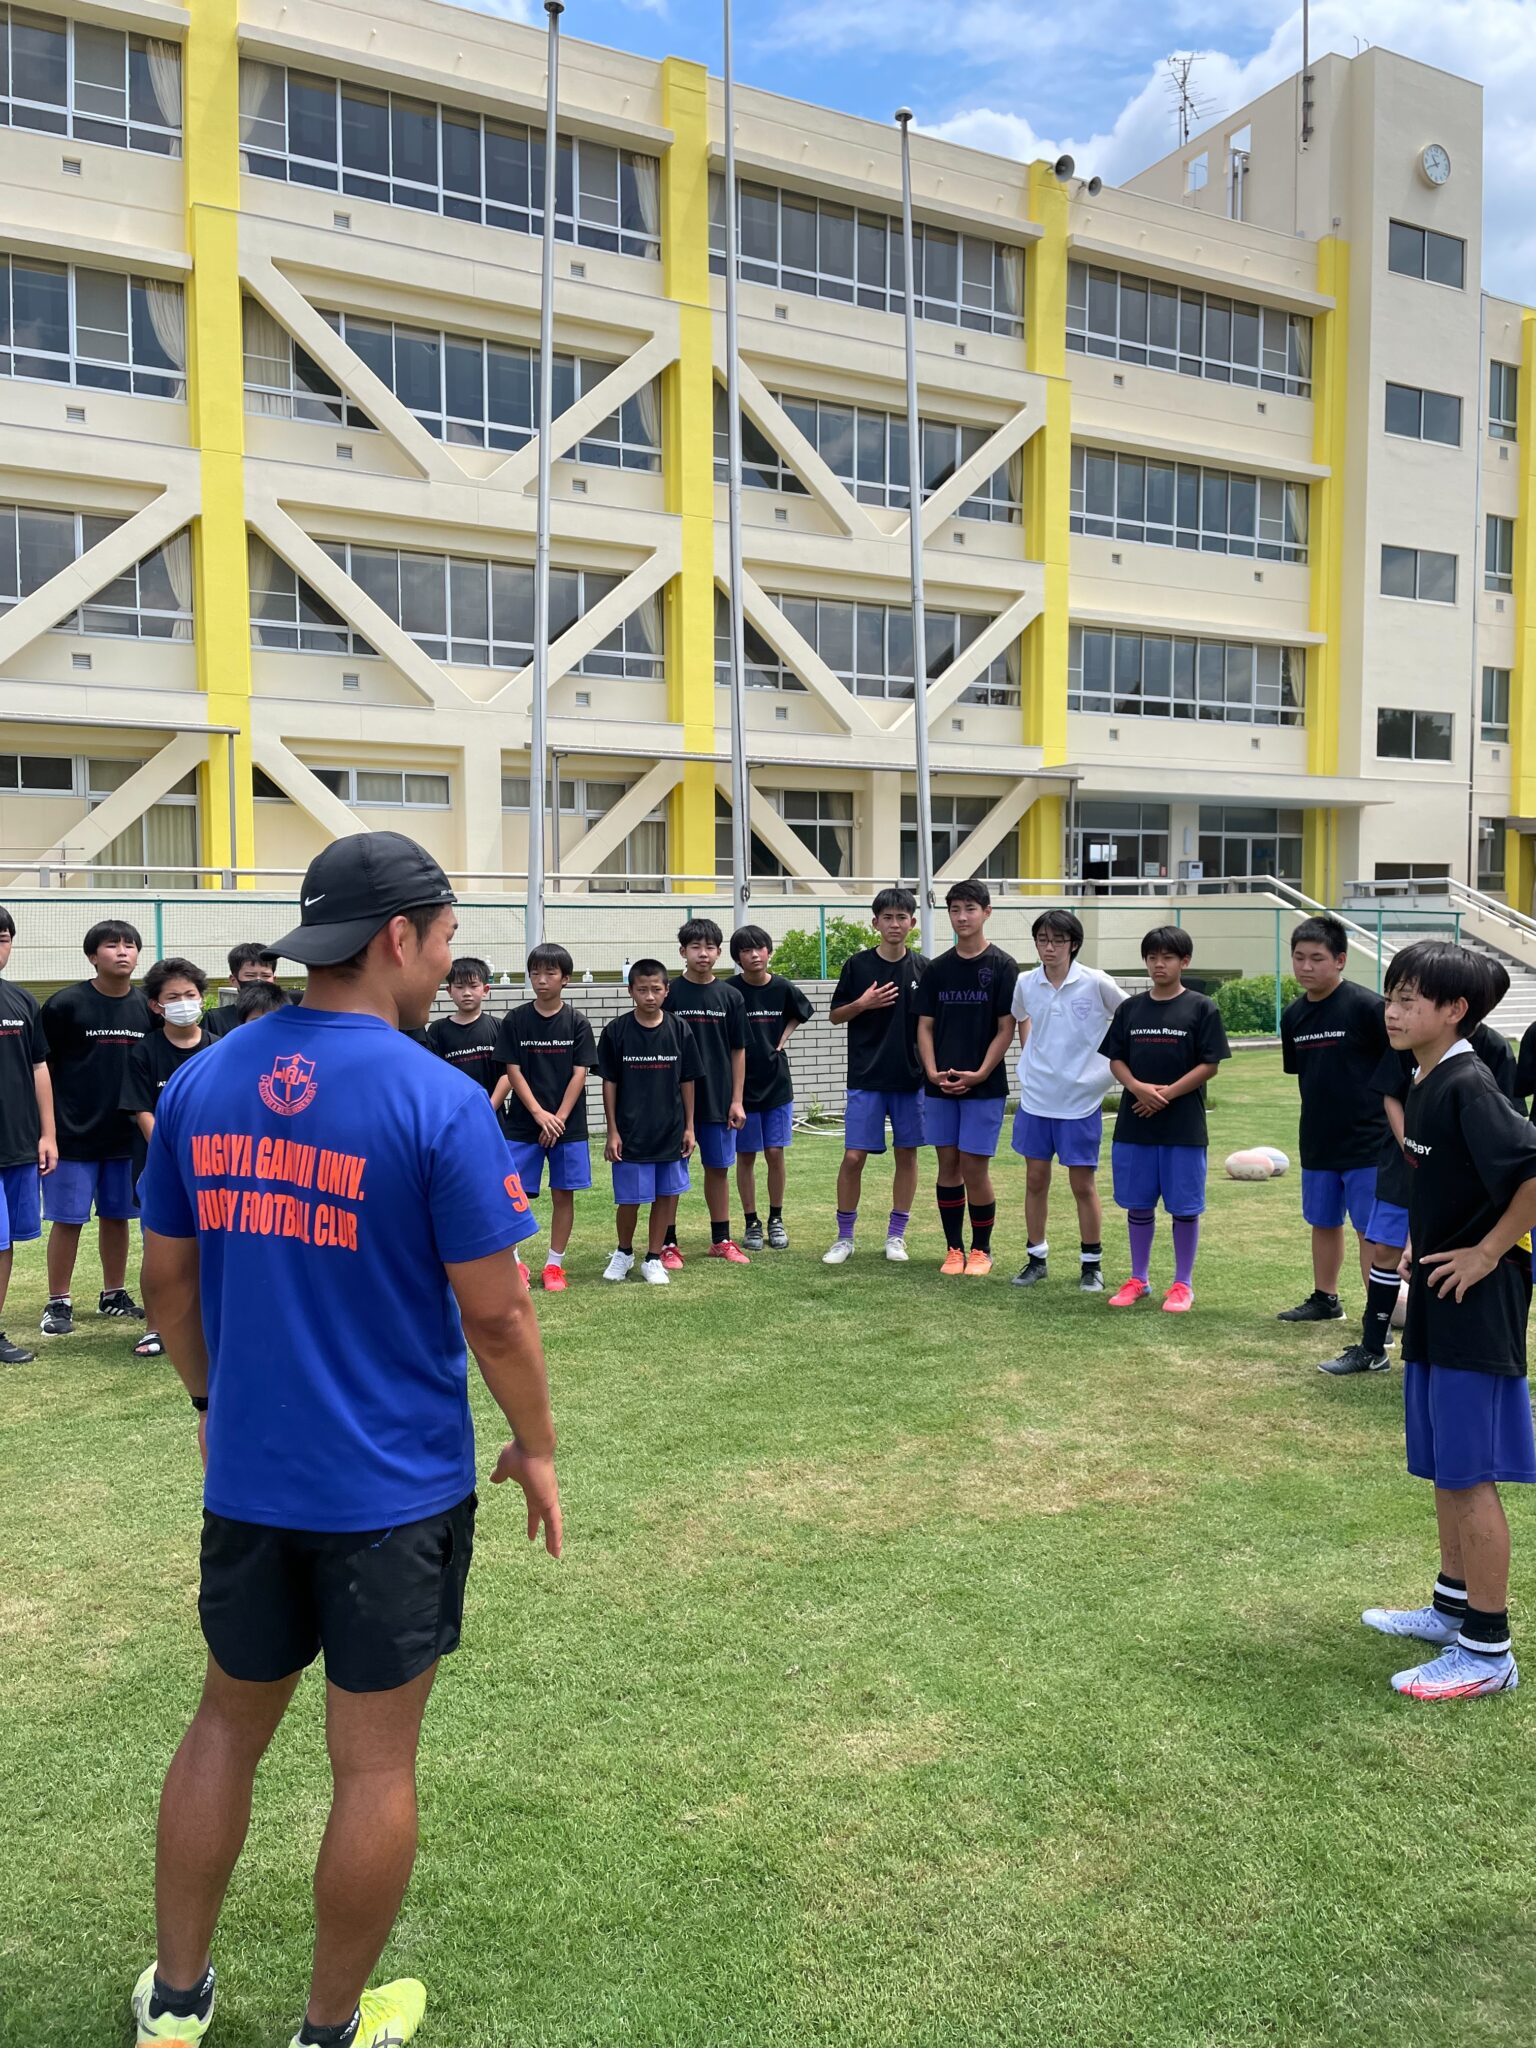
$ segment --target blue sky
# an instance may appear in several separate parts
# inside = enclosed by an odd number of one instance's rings
[[[736,0],[737,76],[743,83],[883,121],[903,102],[913,106],[920,126],[967,144],[1026,159],[1070,147],[1082,170],[1120,181],[1173,147],[1176,140],[1164,78],[1164,58],[1174,50],[1201,52],[1196,81],[1218,119],[1299,68],[1301,16],[1282,0],[1110,0],[1046,7],[1033,0]],[[1317,0],[1312,9],[1313,48],[1353,55],[1363,39],[1462,73],[1485,89],[1486,233],[1483,282],[1492,290],[1536,304],[1536,0]],[[715,0],[568,0],[565,33],[656,57],[677,53],[720,68],[720,12]],[[482,12],[543,21],[537,0],[472,0]]]

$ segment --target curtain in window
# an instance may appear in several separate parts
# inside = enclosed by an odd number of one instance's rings
[[[192,610],[193,606],[193,569],[190,530],[183,530],[165,542],[160,552],[179,612],[188,614],[174,623],[171,639],[188,642],[193,636]]]
[[[1285,511],[1287,530],[1287,539],[1297,546],[1306,547],[1308,540],[1309,516],[1309,493],[1306,484],[1287,482],[1285,486]]]
[[[829,827],[823,822],[823,834],[829,833],[835,852],[834,859],[822,862],[834,876],[844,876],[852,873],[853,825],[851,818],[848,822]]]
[[[1024,259],[1022,250],[1012,246],[1003,246],[998,249],[1000,302],[996,308],[998,314],[1017,319],[1022,316],[1024,283]]]
[[[248,297],[243,302],[243,379],[245,387],[245,411],[259,415],[291,417],[294,409],[291,394],[291,340],[281,323],[260,303]],[[274,389],[253,389],[252,386],[279,387]]]
[[[193,868],[197,863],[197,812],[194,804],[163,804],[152,805],[142,819],[144,855],[149,870],[148,887],[190,888],[196,886],[196,877],[189,875],[155,871]]]
[[[248,534],[248,573],[252,619],[258,624],[257,644],[264,644],[259,630],[260,622],[270,620],[292,627],[296,614],[294,573],[258,535]],[[290,632],[287,644],[293,644]]]
[[[635,400],[642,432],[647,445],[660,448],[660,389],[658,380],[652,380],[642,387]]]
[[[632,651],[658,657],[662,656],[662,596],[657,592],[644,599],[632,615],[627,638]]]
[[[151,88],[162,122],[169,128],[181,128],[182,122],[181,52],[177,44],[153,38],[146,40],[147,66]]]
[[[1312,327],[1310,319],[1293,317],[1290,323],[1290,331],[1296,362],[1296,374],[1301,379],[1310,381],[1312,357]]]
[[[629,160],[634,179],[636,197],[645,234],[653,238],[659,238],[660,220],[659,195],[659,163],[655,158],[634,155]]]
[[[181,285],[147,277],[143,282],[150,321],[157,340],[175,369],[184,373],[187,365],[187,345],[185,295]]]

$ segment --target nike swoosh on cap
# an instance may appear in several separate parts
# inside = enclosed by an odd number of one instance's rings
[[[325,898],[326,891],[320,894],[312,897],[304,898],[303,907],[307,908],[312,906]]]

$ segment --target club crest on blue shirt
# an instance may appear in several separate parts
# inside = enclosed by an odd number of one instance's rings
[[[293,1116],[306,1109],[314,1099],[318,1087],[314,1078],[316,1061],[296,1054],[278,1056],[269,1072],[260,1078],[258,1088],[262,1100],[269,1109],[280,1115]]]

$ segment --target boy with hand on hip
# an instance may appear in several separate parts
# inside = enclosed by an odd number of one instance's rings
[[[1418,1068],[1404,1108],[1403,1150],[1410,1167],[1409,1240],[1402,1262],[1410,1290],[1403,1342],[1407,1469],[1434,1484],[1440,1567],[1429,1604],[1413,1610],[1367,1609],[1361,1620],[1383,1634],[1431,1642],[1442,1654],[1393,1676],[1392,1688],[1413,1700],[1439,1702],[1514,1689],[1518,1682],[1506,1610],[1511,1541],[1498,1484],[1536,1482],[1536,1452],[1526,1374],[1526,1327],[1531,1291],[1531,1231],[1536,1225],[1536,1132],[1505,1097],[1467,1042],[1491,993],[1474,956],[1458,945],[1424,941],[1399,951],[1386,973],[1386,1019],[1392,1045],[1412,1054]]]
[[[1124,999],[1123,991],[1106,975],[1083,965],[1079,958],[1085,935],[1081,921],[1067,909],[1050,909],[1037,916],[1031,930],[1041,965],[1017,980],[1012,1007],[1019,1035],[1018,1102],[1011,1147],[1026,1159],[1027,1261],[1012,1284],[1027,1288],[1047,1279],[1048,1245],[1046,1236],[1052,1160],[1057,1157],[1066,1168],[1079,1219],[1081,1292],[1102,1292],[1102,1214],[1096,1179],[1102,1140],[1102,1106],[1112,1078],[1100,1048],[1107,1022]]]
[[[706,1205],[711,1225],[710,1257],[732,1264],[750,1264],[748,1256],[731,1240],[729,1169],[736,1160],[738,1135],[747,1121],[744,1107],[746,1026],[744,1000],[734,982],[719,982],[714,970],[724,943],[720,926],[709,918],[693,918],[681,925],[677,936],[686,971],[670,983],[664,1008],[668,1014],[684,1021],[694,1037],[699,1066],[695,1101],[697,1149],[704,1171]],[[663,1247],[663,1263],[670,1272],[683,1267],[673,1222]]]
[[[1182,928],[1164,925],[1146,933],[1140,948],[1151,986],[1148,991],[1128,998],[1116,1009],[1101,1048],[1123,1092],[1112,1144],[1114,1198],[1127,1215],[1133,1273],[1107,1304],[1112,1308],[1132,1307],[1150,1293],[1150,1260],[1159,1198],[1172,1219],[1176,1274],[1161,1306],[1169,1313],[1187,1313],[1193,1306],[1192,1278],[1206,1196],[1207,1134],[1205,1087],[1231,1052],[1217,1007],[1207,996],[1184,988],[1181,974],[1193,955],[1192,940]]]
[[[884,1153],[886,1124],[889,1119],[896,1160],[884,1257],[900,1264],[908,1261],[905,1234],[916,1189],[917,1149],[925,1143],[923,1072],[916,1045],[915,989],[929,963],[906,942],[916,922],[916,897],[900,886],[882,889],[873,900],[872,919],[880,938],[876,946],[853,955],[842,967],[829,1010],[830,1022],[848,1027],[845,1151],[837,1182],[837,1239],[823,1256],[823,1264],[838,1266],[851,1259],[864,1164],[871,1153]]]
[[[737,1141],[737,1183],[744,1210],[743,1249],[749,1253],[764,1249],[765,1233],[757,1212],[756,1165],[759,1152],[765,1153],[769,1210],[765,1239],[769,1249],[788,1249],[789,1238],[782,1214],[786,1183],[785,1153],[792,1141],[793,1086],[786,1048],[795,1031],[814,1014],[810,1001],[796,985],[770,969],[774,941],[767,929],[749,924],[733,933],[729,946],[738,971],[730,983],[743,996],[746,1033],[745,1121]]]
[[[568,1291],[565,1260],[574,1223],[574,1193],[592,1187],[586,1099],[587,1074],[597,1063],[597,1046],[588,1018],[565,1000],[564,992],[573,972],[573,961],[565,947],[547,941],[530,950],[525,964],[534,999],[505,1013],[498,1028],[493,1051],[502,1071],[492,1093],[493,1106],[501,1112],[513,1167],[528,1197],[538,1197],[547,1167],[551,1202],[549,1245],[542,1277],[544,1292]]]
[[[1018,971],[1014,959],[986,940],[985,925],[991,913],[990,891],[980,878],[954,883],[945,897],[956,944],[928,965],[916,992],[918,1050],[925,1075],[925,1127],[937,1154],[937,1201],[947,1247],[941,1275],[983,1277],[992,1270],[991,1243],[997,1208],[990,1170],[1000,1132],[1006,1096],[1005,1055],[1014,1033],[1011,1008]],[[967,1203],[970,1211],[972,1246],[968,1256],[963,1243]]]
[[[667,1227],[675,1218],[677,1199],[690,1185],[687,1161],[695,1146],[694,1103],[698,1056],[689,1025],[664,1013],[669,978],[662,962],[647,957],[631,964],[628,980],[633,1010],[607,1023],[597,1044],[607,1135],[605,1156],[611,1165],[618,1241],[602,1277],[612,1283],[627,1279],[634,1265],[633,1242],[640,1205],[650,1204],[648,1245],[640,1277],[650,1285],[668,1285],[671,1277],[661,1258]]]

